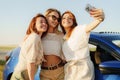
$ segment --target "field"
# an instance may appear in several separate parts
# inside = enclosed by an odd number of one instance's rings
[[[15,48],[16,46],[17,45],[13,45],[11,46],[0,46],[0,51],[9,51]]]
[[[2,80],[2,79],[3,75],[2,77],[4,67],[5,61],[0,60],[0,80]]]
[[[17,46],[0,46],[0,80],[2,80],[2,77],[4,76],[2,76],[5,63],[5,57],[6,53],[15,48]]]

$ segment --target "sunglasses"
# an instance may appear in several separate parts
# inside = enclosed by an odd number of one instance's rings
[[[60,22],[60,18],[57,18],[57,17],[53,15],[49,15],[48,17],[50,17],[55,21],[56,19],[59,23]]]

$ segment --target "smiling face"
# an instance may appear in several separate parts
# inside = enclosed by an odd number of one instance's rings
[[[48,21],[49,26],[54,28],[57,27],[58,23],[59,25],[59,14],[56,12],[54,11],[50,13],[46,16]]]
[[[48,26],[46,21],[45,18],[41,17],[37,17],[36,19],[36,23],[35,26],[38,32],[45,32],[47,30]]]
[[[62,20],[62,24],[64,28],[68,28],[69,27],[70,28],[73,24],[73,16],[71,14],[67,13],[63,15]]]
[[[61,19],[60,25],[62,28],[64,34],[65,34],[67,30],[67,32],[70,30],[74,29],[77,25],[76,19],[73,13],[69,11],[67,11],[63,13]]]

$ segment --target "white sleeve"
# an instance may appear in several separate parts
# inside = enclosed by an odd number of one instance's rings
[[[27,63],[37,63],[37,59],[38,60],[37,58],[39,57],[39,60],[42,59],[43,55],[43,53],[40,53],[40,44],[41,46],[40,42],[40,38],[38,38],[38,36],[33,35],[33,36],[29,38],[29,40],[25,43],[28,43],[28,46],[26,46],[26,55],[27,53],[26,57]],[[39,56],[40,55],[42,56]],[[41,60],[41,61],[42,61],[43,60]]]
[[[81,26],[77,26],[72,33],[68,41],[68,45],[72,51],[75,51],[81,48],[82,48],[88,44],[89,37],[88,33],[87,35],[85,29],[86,25],[79,25]]]

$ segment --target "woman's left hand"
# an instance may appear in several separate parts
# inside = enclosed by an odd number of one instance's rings
[[[95,19],[101,21],[101,22],[104,21],[105,16],[103,11],[104,10],[100,9],[94,8],[96,9],[92,9],[90,12],[90,15]]]

